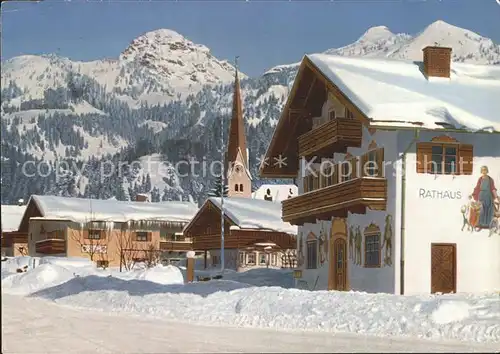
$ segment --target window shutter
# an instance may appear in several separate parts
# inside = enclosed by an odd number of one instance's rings
[[[377,154],[376,161],[378,169],[378,177],[384,177],[384,172],[385,168],[384,163],[384,148],[380,148],[378,149],[377,150]]]
[[[458,161],[459,165],[459,174],[468,175],[472,175],[473,171],[473,145],[469,144],[461,144],[459,147],[459,157]]]
[[[417,173],[430,173],[431,169],[432,157],[432,148],[433,144],[431,143],[417,143],[417,163],[416,170],[417,168]]]
[[[148,232],[147,235],[147,241],[150,242],[152,241],[152,232]]]

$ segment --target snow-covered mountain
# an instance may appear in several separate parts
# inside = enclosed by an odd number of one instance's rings
[[[496,65],[500,64],[500,45],[494,43],[491,39],[483,37],[476,33],[447,23],[440,20],[429,25],[421,32],[415,35],[403,33],[393,33],[387,26],[376,26],[368,29],[357,41],[343,47],[328,49],[324,53],[333,55],[373,57],[421,61],[423,57],[422,49],[428,45],[449,47],[453,48],[452,55],[452,60],[458,62],[465,62],[475,64],[481,64]],[[300,63],[285,65],[280,65],[271,69],[266,73],[272,73],[295,69]]]
[[[2,87],[6,87],[11,80],[24,90],[23,99],[32,99],[43,98],[44,90],[67,85],[66,79],[69,73],[85,75],[91,77],[110,92],[114,92],[129,103],[135,104],[143,100],[151,104],[163,103],[172,99],[183,98],[190,94],[198,92],[204,85],[227,83],[233,79],[235,68],[226,61],[215,58],[206,46],[194,43],[173,30],[159,29],[144,34],[133,40],[117,59],[106,59],[87,62],[71,61],[70,59],[51,55],[44,56],[26,55],[13,58],[2,63]]]
[[[192,42],[172,30],[160,29],[138,37],[115,59],[106,59],[89,62],[78,62],[52,55],[41,56],[25,55],[2,62],[1,75],[2,199],[14,202],[21,198],[27,199],[31,193],[62,193],[66,195],[84,195],[99,198],[132,198],[134,193],[152,193],[155,199],[203,199],[213,180],[205,176],[176,178],[169,170],[168,176],[154,176],[144,168],[134,166],[123,176],[111,176],[104,184],[96,178],[101,161],[142,161],[149,157],[157,163],[163,158],[173,164],[183,159],[212,160],[219,159],[221,119],[227,132],[232,105],[234,69],[228,62],[215,58],[207,47]],[[416,35],[392,33],[386,26],[371,27],[355,43],[329,50],[325,53],[347,56],[385,57],[395,59],[422,60],[422,49],[429,44],[453,47],[453,60],[479,64],[500,64],[500,46],[473,32],[437,20]],[[252,174],[257,172],[256,156],[264,153],[297,71],[298,63],[277,66],[258,77],[248,78],[243,73],[241,83],[250,159]],[[66,159],[88,162],[86,179],[71,175],[58,182],[54,176],[35,182],[23,177],[19,171],[24,162],[34,159],[52,163]]]

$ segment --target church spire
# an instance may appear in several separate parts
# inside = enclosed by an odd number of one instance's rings
[[[248,163],[247,150],[242,105],[240,84],[238,74],[238,69],[237,65],[238,61],[238,57],[235,58],[235,78],[233,98],[232,117],[230,125],[230,129],[227,156],[229,164],[236,162],[238,151],[240,149],[242,156],[246,168]]]
[[[232,116],[230,124],[230,128],[228,146],[226,159],[228,175],[227,179],[228,185],[228,196],[247,197],[251,197],[251,177],[249,172],[247,146],[246,147],[245,127],[244,123],[240,85],[238,74],[237,61],[238,57],[235,58],[235,78],[233,100]]]

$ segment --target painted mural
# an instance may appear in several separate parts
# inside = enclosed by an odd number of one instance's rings
[[[320,263],[320,267],[322,267],[327,260],[328,254],[328,245],[329,243],[328,238],[328,234],[325,228],[324,223],[322,223],[321,226],[320,234],[319,239],[319,252],[320,256],[319,259]]]
[[[388,214],[385,218],[385,226],[384,230],[382,246],[381,247],[384,251],[384,266],[392,266],[393,263],[392,258],[392,241],[393,237],[392,220],[392,215]]]
[[[304,245],[303,234],[304,233],[300,232],[298,234],[298,244],[299,242],[298,248],[297,267],[299,268],[303,266],[304,264]]]
[[[363,235],[361,231],[361,227],[359,226],[350,225],[349,228],[348,244],[349,246],[349,258],[355,265],[362,266],[362,253]]]
[[[461,208],[463,218],[462,231],[466,230],[472,232],[477,232],[486,229],[490,230],[490,236],[495,233],[500,234],[500,198],[498,195],[493,178],[489,176],[489,170],[487,166],[481,166],[481,174],[472,193],[469,197],[469,202]]]

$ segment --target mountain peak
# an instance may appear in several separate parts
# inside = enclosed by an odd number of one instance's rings
[[[360,42],[375,42],[381,40],[385,40],[395,35],[391,32],[387,26],[375,26],[370,28],[357,40]]]

